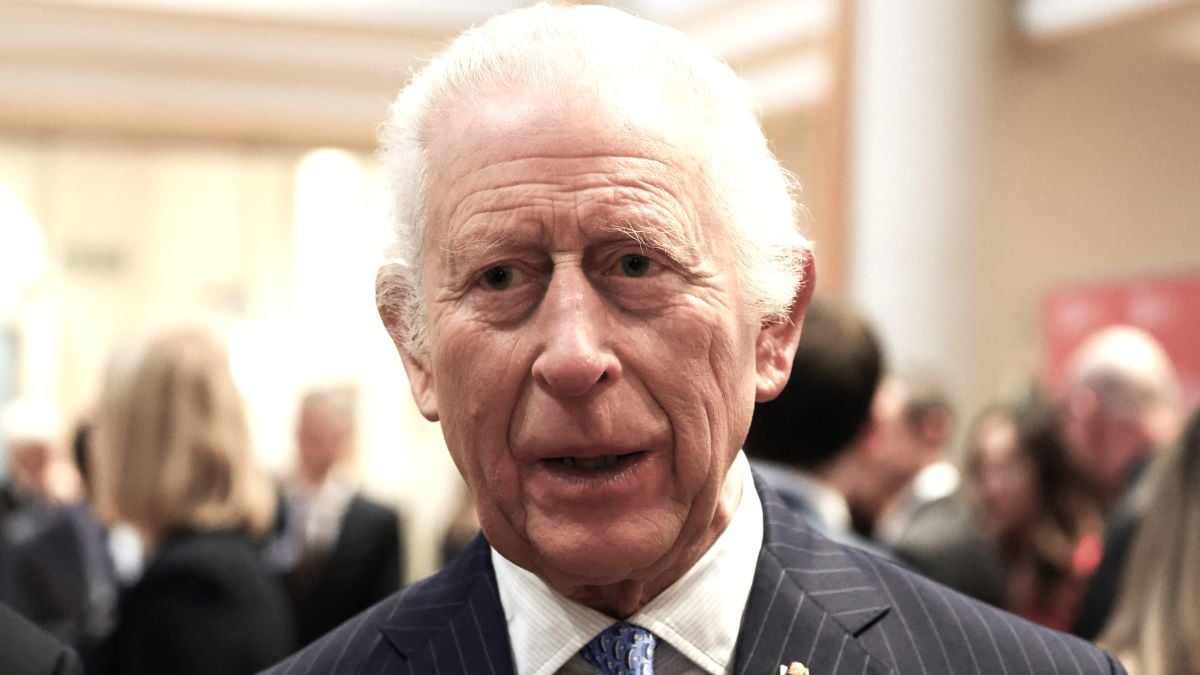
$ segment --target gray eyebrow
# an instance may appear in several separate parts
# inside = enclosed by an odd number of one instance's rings
[[[698,243],[694,237],[689,237],[682,227],[649,227],[642,223],[638,223],[628,219],[623,219],[604,226],[602,230],[618,233],[637,243],[640,248],[659,251],[678,263],[687,263],[695,259],[698,249]]]

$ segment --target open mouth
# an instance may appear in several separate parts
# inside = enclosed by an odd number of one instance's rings
[[[545,461],[552,466],[581,474],[596,473],[611,470],[619,470],[635,462],[647,454],[643,452],[632,452],[634,453],[601,455],[593,457],[577,457],[569,456],[550,458]]]

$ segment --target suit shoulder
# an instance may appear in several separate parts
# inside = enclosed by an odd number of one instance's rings
[[[895,657],[899,672],[908,672],[903,666],[946,672],[1000,672],[1125,673],[1124,669],[1108,654],[1082,639],[1040,626],[992,606],[968,597],[870,553],[850,549],[849,554],[866,572],[869,579],[879,587],[892,607],[880,622],[880,635],[888,634],[882,641]]]
[[[455,600],[462,597],[481,575],[490,573],[490,549],[480,537],[450,566],[429,577],[396,592],[360,613],[282,662],[265,672],[275,675],[312,672],[356,672],[378,646],[386,639],[380,629],[390,620],[415,608],[423,611],[423,626],[411,628],[414,633],[423,630],[432,632],[446,620],[439,612],[452,610]]]

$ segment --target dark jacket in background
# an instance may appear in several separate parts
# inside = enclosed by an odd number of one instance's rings
[[[81,503],[59,509],[35,531],[23,539],[9,543],[7,568],[10,579],[8,591],[0,597],[14,609],[57,638],[85,655],[111,630],[117,594],[116,575],[107,551],[106,534],[87,504]]]
[[[142,578],[122,597],[119,627],[101,652],[96,671],[132,675],[145,673],[200,674],[219,673],[229,675],[257,672],[291,652],[295,645],[286,595],[278,581],[263,569],[256,546],[246,535],[233,532],[189,533],[170,538],[150,562]]]
[[[0,604],[0,673],[7,675],[74,675],[83,672],[80,660],[73,650],[56,640],[5,605]]]
[[[1149,487],[1146,480],[1148,467],[1156,454],[1150,452],[1130,470],[1127,482],[1130,486],[1108,515],[1105,526],[1103,555],[1093,574],[1081,603],[1079,615],[1070,632],[1086,640],[1096,640],[1107,624],[1114,607],[1125,570],[1125,563],[1140,525],[1145,494]]]
[[[1105,627],[1112,613],[1125,571],[1125,564],[1141,522],[1140,513],[1131,501],[1126,501],[1117,508],[1109,519],[1105,529],[1103,555],[1089,583],[1080,607],[1080,612],[1072,631],[1075,635],[1088,640],[1096,640]]]
[[[399,589],[402,577],[402,564],[400,552],[400,523],[395,511],[355,494],[346,509],[336,540],[330,549],[322,554],[303,559],[298,566],[285,575],[295,614],[297,635],[300,646],[309,643]]]
[[[962,593],[997,607],[1004,607],[1006,603],[1005,582],[1003,571],[991,544],[982,536],[980,524],[958,493],[925,502],[915,508],[894,541],[888,542],[894,552],[914,570],[938,582]]]

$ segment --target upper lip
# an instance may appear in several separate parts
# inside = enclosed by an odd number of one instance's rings
[[[592,459],[607,456],[620,456],[632,454],[644,451],[642,447],[618,447],[602,445],[590,445],[582,447],[567,447],[555,449],[548,449],[543,452],[538,452],[534,458],[540,460],[548,460],[569,457],[580,459]]]

